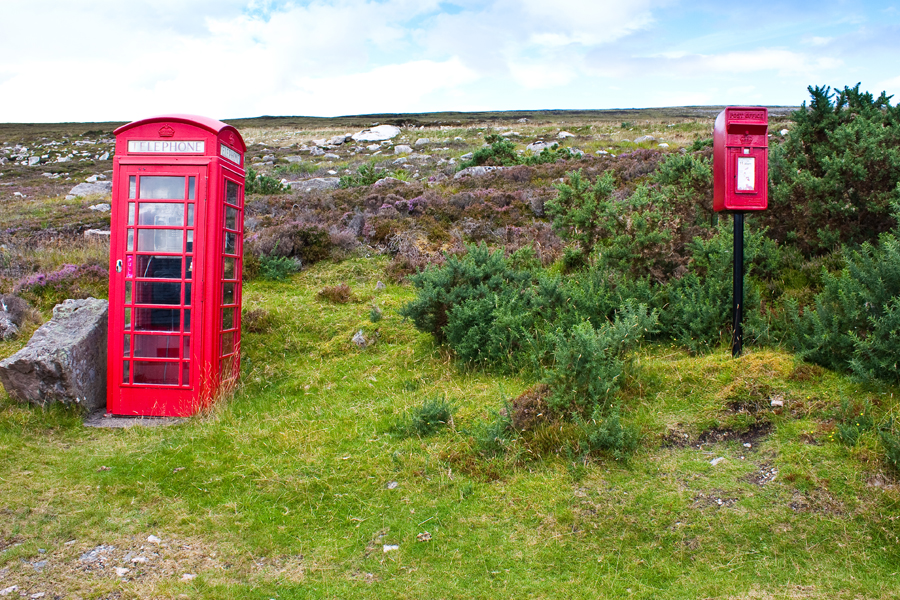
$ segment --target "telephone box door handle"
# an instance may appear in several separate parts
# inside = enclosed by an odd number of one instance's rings
[[[116,263],[115,268],[117,273],[121,273],[122,269],[122,264],[123,264],[121,259],[120,259],[116,261]]]

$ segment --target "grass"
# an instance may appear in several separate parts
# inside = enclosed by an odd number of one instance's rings
[[[0,398],[0,562],[1,584],[26,592],[88,597],[295,598],[589,598],[623,596],[639,598],[888,598],[896,596],[895,574],[900,568],[897,476],[883,464],[873,431],[852,448],[827,440],[841,398],[870,401],[876,421],[896,410],[893,388],[864,388],[841,376],[800,363],[779,350],[753,349],[736,361],[724,350],[698,358],[665,346],[647,346],[637,354],[623,393],[623,419],[640,427],[645,441],[629,462],[575,459],[559,452],[531,458],[516,441],[504,456],[487,460],[474,454],[469,434],[534,382],[527,378],[459,370],[450,356],[396,315],[414,291],[406,285],[375,289],[387,261],[359,258],[336,264],[320,263],[284,282],[252,282],[245,287],[245,310],[266,310],[272,318],[267,332],[245,332],[241,389],[208,413],[171,428],[85,429],[76,414],[58,410],[41,411]],[[394,425],[435,397],[452,404],[454,425],[425,438],[396,435]],[[360,302],[339,305],[316,297],[320,289],[347,283]],[[79,557],[102,544],[112,546],[106,566],[82,562]],[[360,328],[377,343],[361,351],[349,340]],[[383,318],[374,324],[368,316],[373,302],[382,308]],[[725,433],[723,441],[702,441],[710,429]],[[779,415],[768,404],[775,395],[785,400]],[[7,356],[20,342],[4,342],[0,354]],[[124,561],[128,553],[149,558],[147,563]],[[115,565],[131,569],[123,578],[114,576]],[[753,434],[762,422],[768,433]]]

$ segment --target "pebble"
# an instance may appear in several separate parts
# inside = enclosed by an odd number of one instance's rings
[[[391,551],[399,550],[399,545],[386,544],[384,545],[383,546],[383,553],[387,553]]]
[[[162,540],[158,537],[154,535],[150,535],[147,539],[147,542],[158,544],[161,543]]]
[[[190,573],[186,573],[181,576],[181,580],[184,581],[190,581],[196,578],[197,576],[196,574]]]
[[[6,596],[17,591],[18,591],[19,587],[16,585],[15,585],[2,589],[0,589],[0,596]]]
[[[117,567],[115,568],[116,576],[119,577],[123,577],[128,573],[130,572],[130,569],[122,567]]]
[[[399,485],[397,481],[392,481],[387,484],[387,489],[391,490],[396,489]]]
[[[714,467],[726,459],[723,457],[718,457],[710,461],[710,463]]]

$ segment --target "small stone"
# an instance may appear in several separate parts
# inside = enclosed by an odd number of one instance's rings
[[[18,591],[19,587],[16,585],[12,585],[12,586],[2,589],[0,589],[0,596],[6,596],[17,591]]]
[[[98,160],[103,161],[109,160],[110,156],[109,152],[105,152],[98,157]]]
[[[39,571],[43,569],[47,566],[48,562],[49,561],[43,560],[45,561],[39,561],[32,563],[31,564],[34,569]]]
[[[41,161],[41,157],[39,156],[31,156],[33,157],[29,157],[27,162],[28,166],[34,166],[39,165]]]
[[[384,544],[383,547],[383,553],[387,553],[393,551],[399,550],[399,545],[388,544]]]
[[[157,544],[161,543],[162,540],[158,537],[154,535],[150,535],[147,539],[147,542]]]
[[[426,542],[431,541],[432,537],[432,536],[429,532],[425,531],[426,532],[419,533],[417,536],[417,541],[422,542]]]
[[[379,280],[376,284],[376,290],[383,290],[387,287],[386,286],[383,282]]]
[[[771,407],[776,408],[782,408],[784,405],[784,401],[781,399],[772,399],[770,403]]]
[[[750,443],[744,443],[743,446],[744,447],[750,449],[748,448],[752,448],[752,444]]]
[[[396,489],[399,485],[397,481],[392,481],[387,484],[387,489],[391,490]]]
[[[196,578],[197,576],[196,574],[190,573],[186,573],[181,576],[181,580],[184,581],[190,581]]]
[[[34,594],[30,595],[31,600],[38,600],[46,596],[46,592],[39,592]]]
[[[111,205],[107,203],[102,203],[94,205],[87,207],[91,210],[101,212],[107,212],[111,210]]]
[[[360,348],[367,348],[368,342],[365,337],[363,330],[359,330],[352,338],[352,342]]]
[[[381,148],[381,144],[372,144],[367,146],[366,145],[366,150],[373,152],[378,150]]]
[[[657,145],[659,146],[657,147],[662,148],[668,148],[669,146],[669,144],[667,143],[661,143]]]
[[[603,150],[600,150],[596,151],[597,156],[598,155],[608,155],[609,153],[607,151]]]
[[[566,131],[562,131],[557,134],[557,138],[562,140],[563,139],[576,137],[575,135],[570,133]]]
[[[310,154],[314,156],[322,156],[326,154],[324,150],[318,147],[312,147],[310,150]]]
[[[651,142],[656,140],[656,138],[652,136],[648,135],[644,136],[641,136],[635,139],[634,143],[638,144],[646,142]]]
[[[394,155],[401,154],[407,154],[412,153],[412,148],[408,145],[398,145],[394,147]]]
[[[710,463],[714,467],[726,459],[723,457],[718,457],[710,461]]]
[[[94,183],[98,181],[98,179],[97,175],[93,175],[91,176],[86,178],[85,181],[90,183]]]
[[[327,153],[323,155],[323,158],[332,160],[336,160],[340,159],[340,156],[336,154],[332,153]]]
[[[132,558],[131,561],[134,564],[144,564],[148,562],[147,558],[143,556],[139,556]]]
[[[415,143],[415,147],[421,147],[431,143],[431,140],[428,138],[418,138]]]
[[[779,132],[781,136],[786,136],[789,132],[789,130],[787,129],[783,129]]]
[[[117,567],[115,568],[116,576],[119,577],[123,577],[128,573],[130,572],[130,569],[122,567]]]

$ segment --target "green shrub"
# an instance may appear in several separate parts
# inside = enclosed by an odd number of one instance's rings
[[[507,406],[499,412],[492,412],[489,421],[476,424],[473,430],[467,432],[472,436],[475,451],[484,458],[492,458],[504,455],[517,436],[512,424],[510,408]]]
[[[558,195],[545,203],[545,211],[553,220],[553,228],[562,238],[576,243],[586,260],[593,250],[596,243],[608,226],[606,222],[607,212],[604,208],[610,204],[612,195],[616,188],[615,176],[609,171],[605,173],[592,184],[579,170],[568,174],[569,183],[557,184]]]
[[[900,382],[900,352],[897,341],[900,330],[900,240],[894,232],[883,234],[876,245],[866,243],[858,250],[845,251],[846,267],[838,274],[824,273],[824,286],[812,305],[805,308],[801,313],[797,303],[793,303],[794,321],[794,334],[791,339],[796,350],[805,359],[829,368],[845,371],[849,370],[862,379],[881,379],[894,383]]]
[[[895,220],[890,213],[890,203],[900,197],[900,105],[891,106],[891,97],[883,93],[878,97],[860,91],[859,84],[833,93],[830,87],[809,87],[810,104],[791,114],[794,123],[782,144],[770,150],[770,170],[771,192],[767,223],[778,238],[796,244],[810,254],[833,249],[840,244],[875,241],[878,235],[894,226]]]
[[[895,470],[900,471],[900,435],[894,432],[893,427],[889,426],[879,431],[879,437],[885,452],[885,457],[887,461]]]
[[[552,365],[548,367],[544,381],[549,386],[551,392],[548,404],[555,413],[588,416],[602,414],[611,399],[620,388],[625,367],[625,355],[639,343],[645,335],[656,331],[657,313],[648,311],[646,306],[629,301],[625,303],[612,322],[606,322],[597,329],[588,321],[580,323],[568,331],[562,330],[555,333],[555,347]]]
[[[278,175],[309,175],[316,172],[319,168],[317,164],[309,162],[294,162],[287,165],[280,165],[275,167],[274,172]]]
[[[286,280],[292,274],[300,271],[302,266],[301,260],[293,257],[279,256],[261,256],[259,259],[259,275],[264,279],[276,281]]]
[[[370,322],[375,323],[380,322],[383,316],[381,309],[379,307],[372,305],[369,315]]]
[[[839,441],[844,444],[850,446],[855,446],[863,434],[874,429],[875,423],[871,415],[871,404],[866,400],[861,410],[852,405],[849,399],[843,398],[840,407],[836,413],[837,420],[835,432]]]
[[[371,185],[380,180],[392,174],[384,169],[377,168],[374,161],[359,166],[356,174],[349,174],[341,176],[339,180],[339,186],[342,188],[348,188],[366,186]]]
[[[484,139],[490,146],[481,148],[475,151],[471,159],[461,162],[459,166],[460,170],[468,167],[485,165],[496,166],[513,166],[522,164],[531,165],[554,163],[560,160],[568,160],[577,157],[567,148],[561,147],[555,143],[538,153],[526,157],[518,153],[513,142],[497,134],[488,134]]]
[[[413,408],[394,426],[394,431],[404,437],[425,437],[437,432],[448,425],[452,418],[452,407],[445,399],[433,398],[427,398],[422,405]]]
[[[283,193],[287,188],[278,179],[265,175],[259,175],[253,168],[248,168],[245,181],[245,194],[256,194],[271,195]]]
[[[610,455],[616,460],[627,460],[639,447],[641,439],[640,430],[636,426],[622,423],[618,409],[613,409],[605,416],[599,416],[582,426],[585,442],[590,453],[606,453]]]

